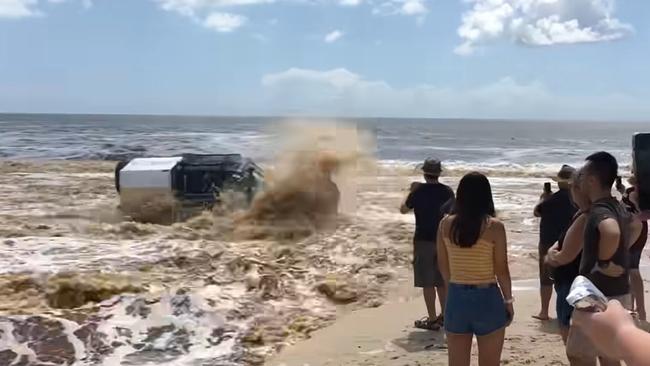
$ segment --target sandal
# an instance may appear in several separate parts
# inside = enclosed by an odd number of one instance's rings
[[[440,328],[444,327],[444,315],[439,315],[434,321],[434,323],[438,325]]]
[[[440,325],[437,324],[435,320],[433,321],[427,317],[423,317],[423,318],[414,322],[414,324],[415,328],[429,330],[433,331],[437,331],[440,330]]]

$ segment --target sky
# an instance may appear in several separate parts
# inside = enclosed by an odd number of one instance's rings
[[[650,120],[650,1],[639,0],[0,0],[0,112],[230,115],[461,118],[608,120]]]

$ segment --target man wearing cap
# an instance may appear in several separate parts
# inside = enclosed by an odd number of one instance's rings
[[[415,287],[423,288],[423,292],[428,316],[415,322],[415,326],[422,329],[437,330],[443,325],[443,318],[446,295],[445,284],[437,264],[436,241],[438,226],[444,214],[444,210],[450,207],[455,195],[451,188],[439,182],[439,178],[442,171],[440,160],[430,158],[425,161],[422,169],[424,176],[425,183],[415,182],[411,184],[409,195],[403,203],[400,210],[403,215],[414,210],[416,221],[416,227],[413,241],[414,245],[413,257],[414,283]],[[437,291],[441,306],[440,317],[436,313],[436,291]]]
[[[559,190],[554,193],[546,191],[542,194],[539,202],[534,209],[534,215],[540,218],[539,239],[539,267],[541,310],[538,314],[533,316],[533,318],[544,321],[549,320],[549,304],[552,296],[553,288],[553,280],[552,280],[549,267],[545,265],[544,260],[549,250],[558,240],[562,233],[566,231],[577,209],[572,202],[569,189],[570,181],[576,170],[568,165],[563,165],[557,175],[553,180],[557,182]]]

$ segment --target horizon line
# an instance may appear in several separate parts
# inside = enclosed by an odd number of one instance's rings
[[[478,118],[466,117],[453,117],[393,116],[351,116],[301,115],[262,115],[258,114],[244,115],[233,114],[229,115],[211,114],[139,113],[124,113],[120,112],[104,113],[53,112],[6,112],[0,111],[0,116],[13,115],[36,116],[48,115],[71,116],[108,116],[125,117],[129,116],[150,117],[179,117],[202,118],[249,118],[272,119],[306,119],[321,120],[326,119],[355,120],[369,120],[373,119],[392,120],[436,120],[459,121],[479,121],[502,122],[521,122],[525,123],[536,122],[551,122],[584,123],[592,122],[599,123],[646,123],[650,122],[650,117],[646,119],[622,119],[618,120],[606,119],[552,118],[530,118],[532,117],[519,118],[505,117],[507,118],[493,117]]]

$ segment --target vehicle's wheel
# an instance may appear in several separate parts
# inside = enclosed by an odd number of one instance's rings
[[[115,187],[117,192],[119,193],[120,191],[120,172],[128,163],[128,161],[120,161],[116,164],[115,171]]]

